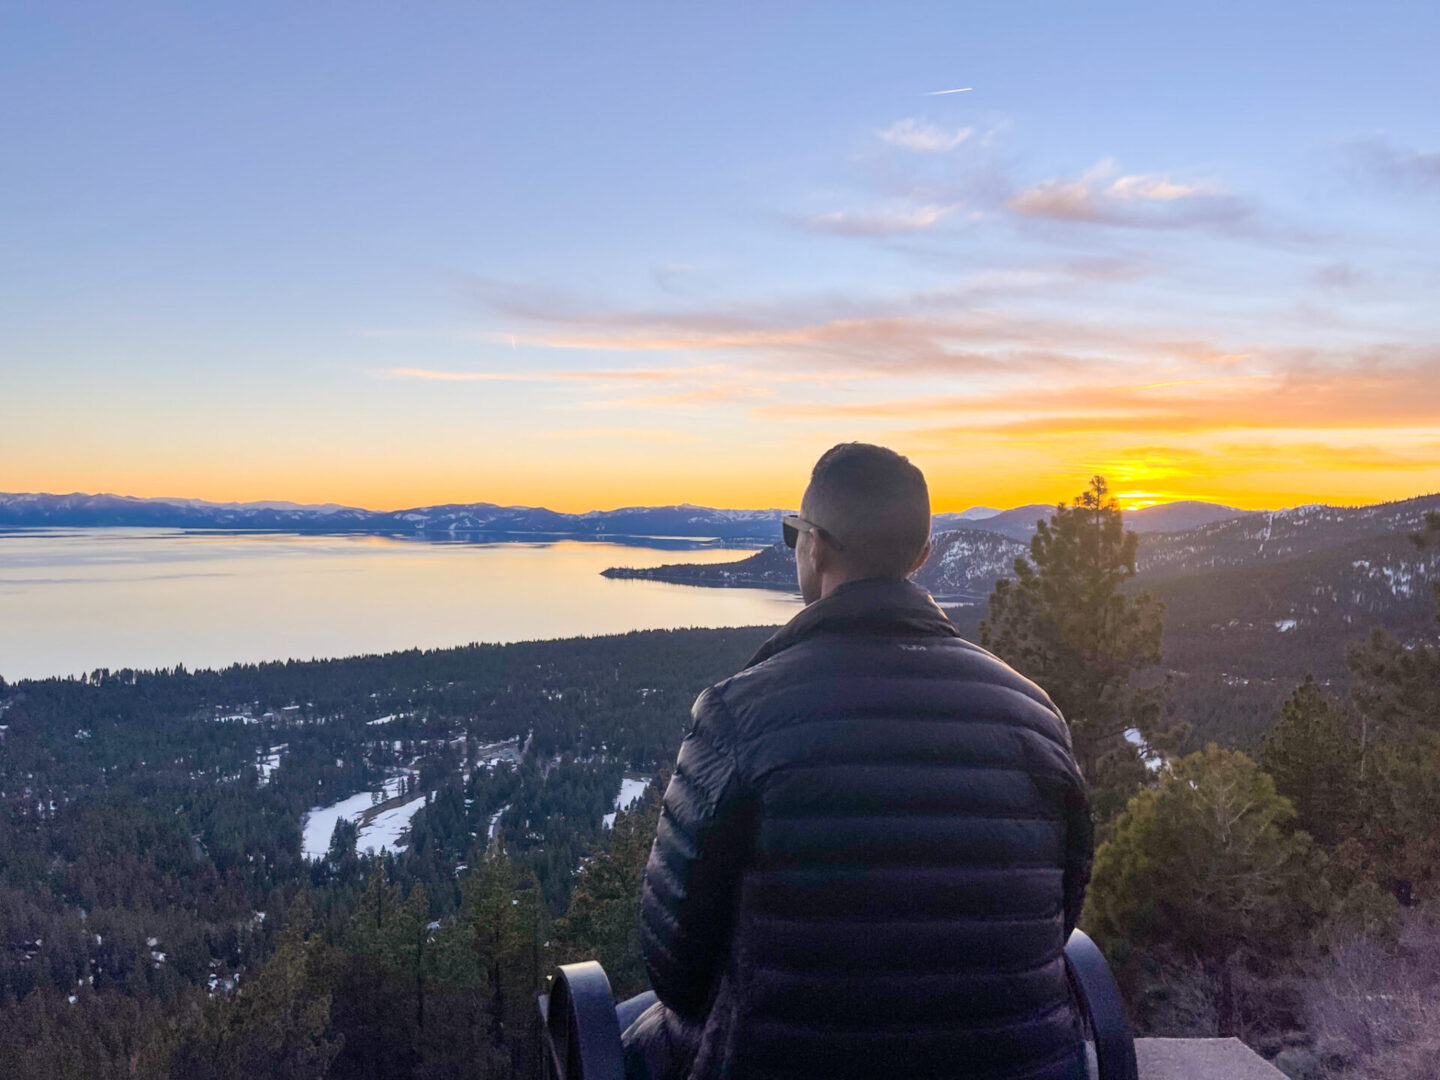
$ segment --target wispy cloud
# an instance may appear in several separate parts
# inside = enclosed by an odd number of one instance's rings
[[[1325,265],[1315,271],[1312,280],[1318,285],[1328,290],[1343,291],[1355,288],[1366,281],[1366,275],[1347,262],[1338,262]]]
[[[1215,446],[1216,457],[1222,461],[1241,465],[1335,470],[1369,472],[1433,470],[1440,462],[1440,440],[1408,443],[1403,448],[1387,447],[1370,441],[1356,444],[1338,444],[1332,441],[1301,441],[1278,444],[1274,441],[1225,443]]]
[[[954,129],[941,128],[913,118],[907,118],[895,122],[889,128],[875,132],[886,143],[908,150],[924,153],[937,153],[946,152],[957,148],[974,134],[974,129],[970,127]]]
[[[565,440],[620,440],[652,443],[689,444],[704,442],[702,437],[693,433],[663,429],[622,427],[601,428],[593,427],[546,431],[542,433],[543,438]]]
[[[915,418],[960,414],[991,415],[1009,423],[1015,417],[1070,415],[1079,412],[1097,415],[1172,408],[1175,390],[1182,387],[1184,401],[1202,397],[1211,402],[1267,389],[1255,383],[1270,379],[1259,374],[1203,379],[1188,379],[1152,384],[1068,385],[1027,386],[998,392],[923,396],[849,403],[787,403],[764,407],[759,411],[775,417]],[[1063,368],[1056,364],[1049,373],[1063,374]],[[1196,389],[1208,385],[1209,393]]]
[[[1440,430],[1440,349],[1379,344],[1355,353],[1320,354],[1312,350],[1255,350],[1253,355],[1266,371],[1207,379],[1184,379],[1155,383],[1097,385],[1092,382],[943,397],[916,397],[858,403],[773,403],[757,410],[770,418],[921,419],[932,416],[965,416],[963,424],[918,429],[928,437],[1022,436],[1029,439],[1062,439],[1076,435],[1198,434],[1238,430],[1320,431],[1401,429]]]
[[[1116,179],[1104,193],[1107,197],[1124,201],[1135,200],[1166,202],[1210,194],[1207,189],[1199,185],[1174,183],[1166,177],[1152,174],[1122,176]]]
[[[686,264],[668,263],[653,268],[652,276],[656,284],[665,292],[677,295],[687,292],[686,286],[693,277],[694,267]]]
[[[818,380],[852,379],[857,375],[1003,375],[1068,367],[1077,371],[1094,362],[1078,354],[1067,354],[1039,341],[1045,327],[998,326],[990,315],[972,318],[880,317],[830,320],[788,327],[758,328],[744,332],[729,331],[676,333],[663,325],[635,327],[631,333],[607,329],[589,334],[561,332],[526,335],[526,343],[558,348],[600,351],[717,351],[737,354],[758,353],[770,359],[772,369],[784,363],[801,366],[784,377],[790,380],[810,367],[809,377]]]
[[[1201,338],[1143,328],[1116,321],[1100,323],[994,306],[1003,297],[1047,296],[1135,275],[1135,266],[1119,260],[989,270],[925,290],[889,296],[857,296],[829,293],[756,304],[731,304],[705,308],[639,310],[587,305],[574,298],[547,292],[531,299],[516,285],[493,292],[476,286],[472,294],[483,298],[495,313],[528,325],[526,329],[508,327],[477,336],[488,341],[581,351],[727,354],[725,362],[762,365],[768,382],[790,377],[810,380],[905,374],[969,375],[1088,370],[1127,356],[1152,363],[1158,358],[1209,365],[1233,364],[1236,352]],[[575,374],[502,372],[502,378],[519,381],[609,380],[693,375],[695,368],[586,369]]]
[[[942,221],[961,207],[959,203],[946,205],[929,205],[873,211],[838,211],[821,214],[802,219],[800,223],[807,231],[831,235],[876,237],[918,232],[928,229]]]
[[[1345,437],[1321,439],[1256,434],[1252,437],[1221,441],[1206,436],[1191,445],[1163,444],[1134,446],[1122,443],[1086,456],[1081,473],[1099,473],[1111,480],[1121,501],[1141,501],[1146,492],[1124,490],[1133,485],[1162,489],[1163,498],[1173,498],[1177,492],[1194,498],[1217,499],[1212,487],[1237,474],[1253,477],[1265,474],[1312,475],[1418,473],[1433,472],[1440,464],[1440,440],[1416,441],[1388,446],[1365,437],[1353,442]]]
[[[715,373],[722,369],[694,367],[689,368],[581,370],[541,370],[525,372],[507,371],[443,370],[396,367],[380,372],[381,377],[408,380],[466,382],[667,382],[682,378],[701,376]]]
[[[1351,144],[1351,154],[1366,173],[1399,188],[1440,193],[1440,150],[1424,151],[1400,145],[1388,139],[1370,139]]]
[[[1115,175],[1117,166],[1106,158],[1073,181],[1053,179],[1021,190],[1006,201],[1008,210],[1025,217],[1140,228],[1181,228],[1200,225],[1233,225],[1252,213],[1247,205],[1210,184],[1177,182],[1162,174]]]
[[[714,381],[711,385],[689,390],[618,398],[595,398],[573,403],[570,407],[579,411],[607,411],[633,409],[659,409],[671,414],[677,411],[695,411],[704,407],[734,404],[749,404],[772,397],[772,390],[758,383],[734,378]]]
[[[523,325],[494,330],[490,339],[576,352],[711,354],[712,361],[525,372],[447,372],[395,369],[395,377],[481,379],[586,385],[605,392],[560,396],[554,407],[586,411],[743,409],[755,422],[809,420],[817,430],[865,430],[939,452],[987,441],[1007,453],[1044,453],[1073,462],[1078,454],[1104,454],[1106,447],[1194,442],[1206,452],[1229,431],[1289,444],[1370,440],[1368,432],[1409,431],[1416,446],[1440,432],[1440,347],[1381,342],[1342,348],[1276,343],[1273,331],[1261,342],[1245,342],[1144,318],[1101,320],[1063,316],[1032,304],[992,306],[994,295],[1051,297],[1064,288],[1093,288],[1135,269],[1125,262],[1080,262],[998,269],[909,293],[878,297],[823,293],[763,303],[630,311],[547,293],[543,304],[517,286],[498,290],[496,309]],[[1173,193],[1138,183],[1121,185],[1122,198],[1163,202]],[[1438,464],[1418,450],[1401,454],[1414,471]],[[1350,454],[1345,461],[1381,461],[1378,455]]]

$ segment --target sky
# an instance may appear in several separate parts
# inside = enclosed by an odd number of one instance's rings
[[[380,509],[476,500],[578,511],[629,505],[795,506],[814,458],[839,440],[892,445],[926,470],[936,511],[1069,499],[1101,472],[1127,506],[1194,497],[1249,508],[1378,501],[1440,491],[1440,4],[366,4],[31,4],[0,0],[0,490],[343,503]]]

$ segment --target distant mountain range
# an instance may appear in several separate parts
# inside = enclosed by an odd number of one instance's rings
[[[1142,539],[1138,559],[1140,574],[1169,575],[1283,560],[1377,536],[1391,537],[1420,528],[1426,511],[1440,508],[1440,496],[1433,495],[1360,507],[1302,506],[1276,512],[1255,512],[1242,517],[1208,523],[1160,537]]]
[[[476,503],[419,507],[389,512],[334,505],[305,505],[281,502],[217,503],[186,499],[145,499],[105,494],[98,495],[0,494],[0,527],[166,527],[170,528],[407,534],[447,533],[603,535],[709,538],[728,540],[772,539],[784,510],[725,510],[693,506],[633,507],[571,515],[542,508]]]
[[[689,505],[627,508],[570,515],[542,508],[478,503],[429,506],[393,511],[375,511],[333,504],[309,505],[284,502],[220,503],[178,498],[140,498],[107,494],[0,494],[0,527],[150,527],[337,532],[535,534],[661,536],[734,540],[772,540],[785,509],[729,510]],[[1028,541],[1037,522],[1054,511],[1048,504],[1035,504],[1002,511],[984,507],[934,516],[934,531],[974,529]],[[1127,525],[1138,532],[1176,531],[1255,514],[1211,503],[1186,501],[1150,507],[1127,514]]]
[[[1126,512],[1126,527],[1138,533],[1174,532],[1223,521],[1251,516],[1262,512],[1248,511],[1213,503],[1188,500],[1152,506]],[[935,514],[934,527],[938,532],[954,528],[968,528],[994,532],[1019,540],[1028,540],[1034,534],[1037,522],[1050,516],[1056,508],[1049,504],[1031,504],[1003,511],[975,508],[959,513]]]

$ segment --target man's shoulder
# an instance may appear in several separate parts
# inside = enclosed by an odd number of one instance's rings
[[[958,636],[890,637],[835,635],[805,639],[708,687],[696,705],[722,709],[732,718],[766,712],[768,703],[783,701],[802,683],[830,684],[853,679],[890,679],[900,686],[911,680],[953,682],[957,697],[979,696],[987,691],[1005,692],[1017,711],[1041,711],[1064,724],[1059,712],[1043,689],[988,651]]]

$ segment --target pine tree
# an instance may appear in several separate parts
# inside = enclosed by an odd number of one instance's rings
[[[346,1075],[381,1078],[408,1074],[416,1063],[417,974],[424,945],[423,937],[427,915],[402,897],[401,890],[389,882],[383,864],[373,867],[367,886],[351,918],[344,939],[345,958],[336,978],[335,1023],[345,1040],[336,1069]]]
[[[1434,547],[1440,547],[1440,511],[1428,511],[1422,529],[1409,535],[1417,550],[1424,551]],[[1436,619],[1440,622],[1440,577],[1431,582],[1432,595],[1437,608]],[[3,681],[0,681],[0,690],[3,690]]]
[[[592,858],[585,866],[572,893],[566,915],[557,927],[563,963],[594,958],[603,964],[618,999],[644,990],[648,978],[640,950],[638,931],[638,905],[641,881],[658,822],[665,780],[663,776],[647,790],[646,800],[629,812],[618,812],[606,849]]]
[[[249,1080],[260,1075],[280,1080],[321,1080],[340,1047],[330,1031],[331,998],[322,970],[323,945],[316,939],[304,939],[297,930],[283,932],[279,949],[251,980],[243,983],[233,999],[217,998],[209,1002],[186,1030],[171,1062],[171,1074],[198,1080]]]
[[[1333,850],[1354,826],[1360,815],[1360,744],[1339,704],[1309,676],[1284,705],[1276,731],[1263,743],[1259,765],[1274,779],[1276,790],[1291,801],[1297,813],[1297,825],[1309,833],[1324,849]]]
[[[1092,802],[1102,820],[1115,813],[1146,776],[1140,748],[1125,739],[1126,732],[1135,729],[1149,746],[1157,748],[1174,743],[1179,733],[1160,730],[1164,687],[1138,688],[1134,676],[1160,662],[1165,607],[1144,593],[1128,596],[1121,588],[1135,574],[1137,536],[1124,530],[1122,513],[1102,477],[1094,476],[1089,487],[1069,506],[1059,505],[1048,522],[1039,522],[1030,546],[1030,557],[1015,560],[1016,580],[998,580],[989,601],[989,618],[981,624],[980,642],[1046,690],[1069,722],[1076,759],[1091,790]]]
[[[351,866],[357,862],[357,848],[359,829],[355,822],[342,817],[336,821],[329,844],[327,858],[333,868],[338,869],[343,866]]]
[[[539,1029],[533,1001],[551,967],[547,917],[539,884],[532,871],[518,869],[505,854],[489,852],[474,865],[466,884],[459,920],[468,933],[473,957],[484,976],[488,1035],[487,1075],[508,1076],[528,1075],[539,1063]]]
[[[1413,643],[1409,646],[1399,641],[1387,630],[1376,628],[1365,642],[1350,642],[1346,655],[1347,663],[1356,681],[1352,694],[1365,722],[1379,726],[1377,734],[1406,737],[1421,731],[1440,732],[1440,646],[1429,643]],[[1410,534],[1410,541],[1421,551],[1440,545],[1440,512],[1431,511],[1426,517],[1424,529]],[[1436,618],[1440,622],[1440,577],[1430,585],[1437,605]]]
[[[1156,788],[1139,791],[1116,821],[1112,837],[1098,849],[1082,923],[1118,965],[1133,965],[1140,955],[1152,962],[1164,957],[1201,964],[1219,989],[1222,1030],[1235,1031],[1236,1020],[1231,980],[1234,959],[1273,959],[1288,955],[1317,922],[1329,903],[1323,876],[1324,859],[1305,832],[1294,830],[1295,811],[1288,800],[1276,792],[1273,780],[1244,754],[1211,746],[1177,761]]]
[[[1407,740],[1424,731],[1440,732],[1440,646],[1420,643],[1409,647],[1384,628],[1375,628],[1366,640],[1351,642],[1347,647],[1345,658],[1355,680],[1352,690],[1352,697],[1365,722],[1363,743],[1366,750],[1375,738]]]
[[[1440,751],[1440,644],[1422,641],[1403,644],[1388,631],[1377,627],[1366,640],[1349,643],[1346,660],[1354,678],[1350,697],[1360,718],[1362,825],[1353,841],[1342,853],[1344,863],[1375,880],[1405,904],[1440,893]],[[1440,544],[1440,513],[1429,513],[1424,528],[1409,537],[1421,551]],[[1440,583],[1432,583],[1440,620]]]

